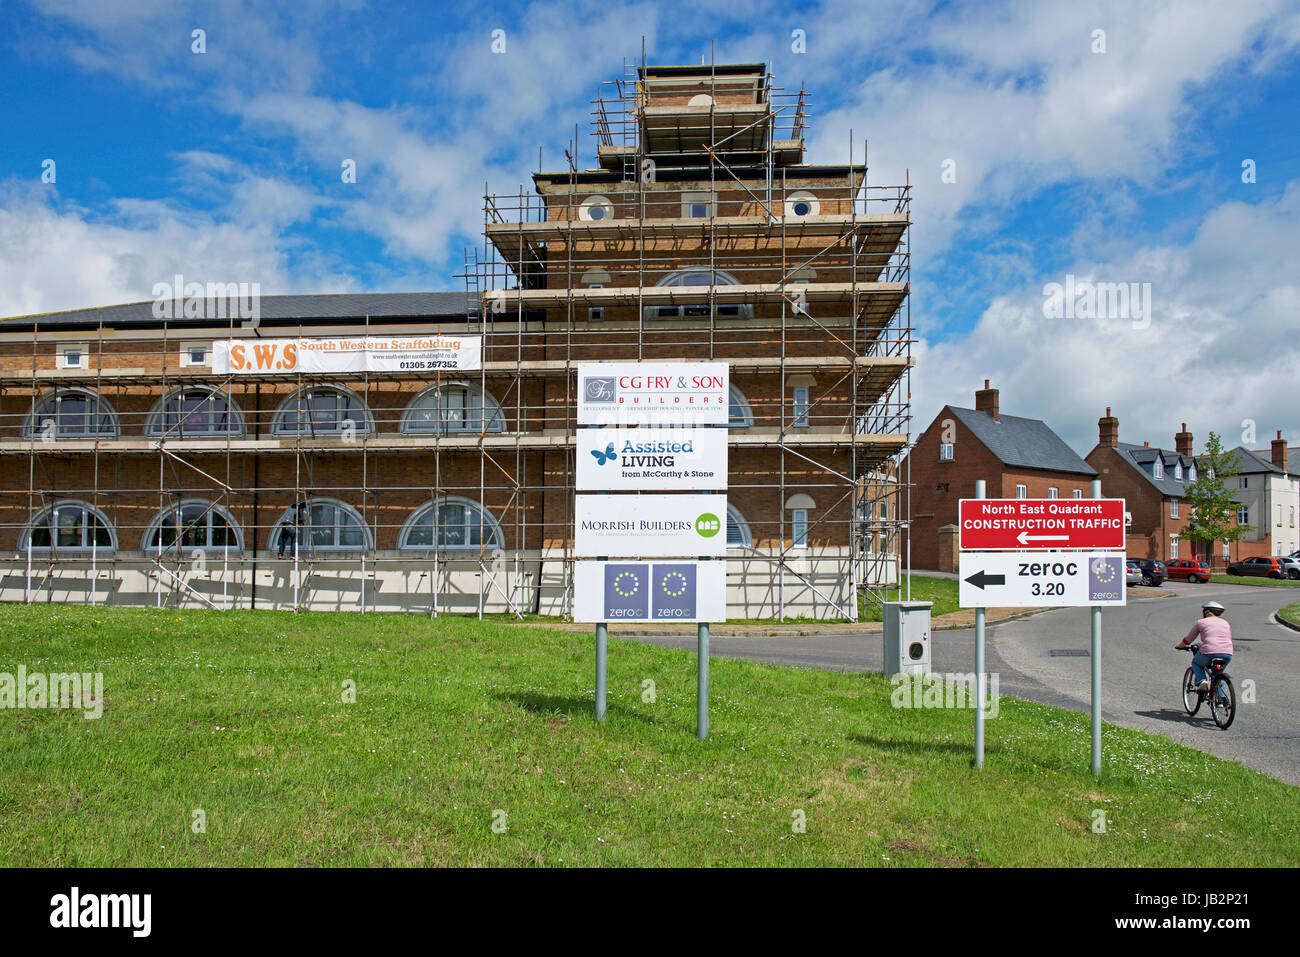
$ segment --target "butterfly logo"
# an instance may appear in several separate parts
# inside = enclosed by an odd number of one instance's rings
[[[615,448],[613,443],[609,443],[604,451],[596,450],[592,450],[591,454],[596,458],[599,465],[603,466],[616,456]]]

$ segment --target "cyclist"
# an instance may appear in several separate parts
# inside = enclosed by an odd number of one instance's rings
[[[1184,650],[1199,642],[1200,647],[1194,655],[1192,661],[1193,674],[1199,691],[1208,691],[1209,684],[1205,669],[1210,664],[1212,657],[1230,660],[1234,652],[1230,624],[1221,617],[1225,610],[1224,605],[1210,599],[1202,605],[1202,617],[1194,623],[1186,636],[1174,648]]]

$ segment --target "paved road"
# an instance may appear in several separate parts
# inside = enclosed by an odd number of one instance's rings
[[[1300,635],[1273,622],[1272,612],[1300,596],[1300,590],[1209,583],[1203,585],[1167,584],[1161,589],[1132,589],[1128,606],[1103,612],[1103,717],[1108,722],[1150,731],[1262,771],[1294,785],[1300,785]],[[987,668],[999,674],[999,693],[1083,711],[1089,710],[1090,658],[1053,656],[1052,650],[1089,649],[1089,609],[1056,609],[988,627]],[[1191,656],[1171,648],[1199,614],[1199,605],[1209,597],[1227,605],[1237,653],[1230,668],[1240,694],[1247,679],[1255,682],[1256,703],[1240,702],[1235,723],[1227,732],[1216,729],[1204,708],[1193,720],[1184,715],[1178,685]],[[850,672],[882,671],[884,642],[878,633],[792,638],[713,638],[712,653],[772,663]],[[935,672],[973,672],[973,630],[934,632],[932,652]],[[642,638],[649,643],[694,650],[694,635]]]

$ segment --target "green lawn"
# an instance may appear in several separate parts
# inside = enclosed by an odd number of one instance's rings
[[[1210,576],[1212,582],[1226,584],[1249,585],[1255,585],[1272,587],[1295,588],[1300,588],[1300,580],[1280,579],[1271,579],[1259,577],[1243,576],[1234,576],[1223,574],[1214,574]]]
[[[911,600],[933,602],[931,613],[932,618],[959,610],[958,599],[958,581],[954,579],[924,576],[913,574],[911,582]],[[881,605],[867,598],[866,593],[859,593],[859,620],[864,621],[883,621],[883,609]],[[896,589],[890,589],[887,594],[888,600],[900,600],[900,592]],[[907,596],[905,579],[901,596]]]
[[[1279,610],[1278,614],[1283,618],[1292,623],[1300,626],[1300,602],[1296,602]]]
[[[1300,865],[1300,793],[1296,788],[1157,737],[1106,726],[1104,776],[1090,777],[1087,716],[1005,699],[987,726],[987,765],[981,773],[970,767],[971,711],[895,709],[886,679],[713,659],[712,738],[695,740],[695,660],[692,654],[611,639],[608,724],[592,719],[592,644],[589,636],[446,617],[264,612],[199,612],[0,605],[0,672],[99,671],[105,678],[102,719],[64,710],[0,710],[0,866],[201,865],[1097,865],[1192,866],[1213,842],[1215,865]],[[356,681],[355,703],[343,702],[344,681]],[[190,827],[200,809],[207,819],[204,834]],[[1198,734],[1220,734],[1206,721]]]

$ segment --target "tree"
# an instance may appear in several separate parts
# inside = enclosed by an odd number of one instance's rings
[[[1197,458],[1197,479],[1186,486],[1183,498],[1190,511],[1189,519],[1179,536],[1192,541],[1205,543],[1211,558],[1215,541],[1231,542],[1240,540],[1252,526],[1236,524],[1233,518],[1238,506],[1233,494],[1226,489],[1225,480],[1241,473],[1240,459],[1236,452],[1224,452],[1218,433],[1210,432],[1205,453]]]

